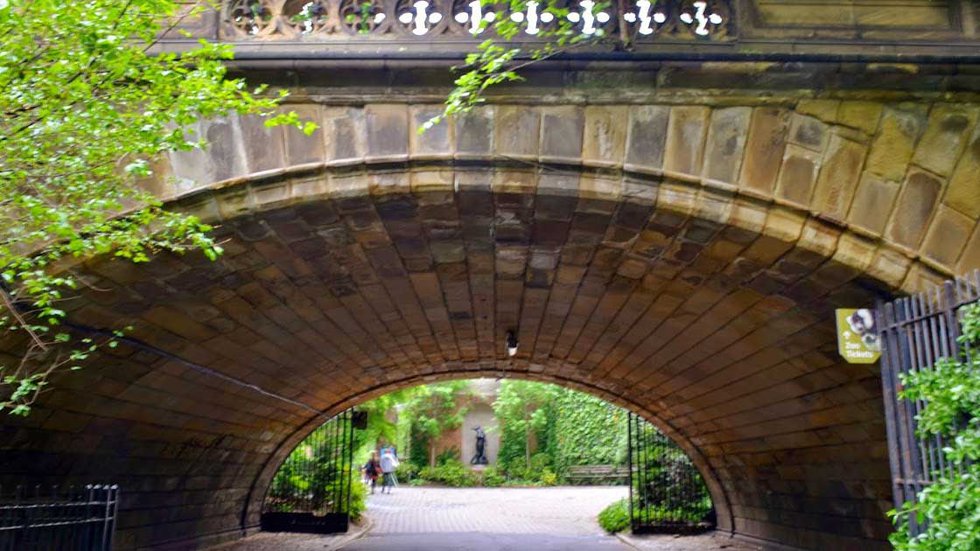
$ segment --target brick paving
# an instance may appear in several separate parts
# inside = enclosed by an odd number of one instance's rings
[[[373,525],[369,535],[390,534],[448,533],[555,534],[582,536],[604,535],[597,522],[595,517],[605,506],[627,495],[626,487],[493,488],[466,489],[462,488],[420,488],[401,486],[389,494],[369,495],[368,512]]]
[[[533,549],[540,551],[586,550],[591,551],[705,551],[721,549],[748,551],[756,548],[737,544],[726,538],[705,535],[689,537],[659,536],[629,537],[627,543],[617,537],[605,534],[596,521],[597,513],[611,502],[626,496],[625,487],[586,487],[471,489],[441,488],[421,488],[402,486],[387,494],[376,493],[368,498],[369,529],[365,537],[351,541],[343,537],[299,534],[259,534],[219,548],[223,551],[322,551],[340,549],[347,551],[413,550],[428,551],[470,550],[503,551]]]

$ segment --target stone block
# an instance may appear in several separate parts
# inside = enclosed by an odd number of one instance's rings
[[[667,106],[652,105],[632,106],[629,112],[628,130],[625,163],[643,169],[657,170],[663,167],[664,152],[666,144],[666,133],[670,110]]]
[[[409,133],[408,111],[406,105],[396,104],[372,104],[364,108],[367,142],[367,152],[369,157],[380,158],[404,158],[408,153]]]
[[[774,238],[787,243],[795,243],[799,238],[806,222],[806,218],[801,214],[782,208],[772,208],[768,214],[764,231],[767,236]]]
[[[809,204],[816,178],[820,169],[821,155],[815,152],[799,146],[790,144],[786,149],[777,185],[776,196],[804,207]]]
[[[749,107],[733,107],[714,110],[711,117],[707,140],[704,167],[702,176],[707,179],[727,183],[735,183],[739,171],[747,136],[750,118],[752,111]]]
[[[413,193],[419,193],[435,191],[438,192],[452,192],[454,187],[454,179],[455,173],[451,170],[413,170],[410,175],[410,185]]]
[[[861,130],[865,133],[870,135],[876,133],[883,108],[882,104],[876,102],[856,101],[846,101],[841,104],[838,114],[838,122],[843,125]]]
[[[943,176],[948,176],[956,164],[969,137],[971,130],[977,121],[978,111],[976,107],[970,107],[941,104],[933,107],[925,130],[919,142],[912,160],[913,163],[934,173]]]
[[[944,198],[944,203],[975,219],[980,218],[980,123],[975,129],[964,152],[961,157],[949,182],[948,190]]]
[[[884,231],[888,218],[900,189],[900,185],[896,182],[890,182],[869,172],[865,172],[859,183],[847,217],[848,223],[862,228],[879,236]]]
[[[323,107],[323,122],[320,130],[323,134],[326,162],[348,162],[361,159],[365,156],[367,149],[364,111],[360,109],[336,107],[331,108]]]
[[[541,117],[540,154],[543,159],[577,163],[581,158],[584,116],[581,108],[574,106],[561,106],[542,109]]]
[[[906,277],[912,262],[910,258],[904,254],[892,248],[880,247],[874,259],[868,266],[867,271],[868,276],[878,280],[892,288],[899,288]]]
[[[478,155],[476,156],[488,155],[494,148],[493,142],[494,136],[494,120],[495,106],[486,106],[478,108],[454,118],[456,145],[457,155],[467,156]]]
[[[838,242],[836,250],[832,259],[849,269],[855,269],[862,272],[870,263],[875,256],[876,244],[869,240],[851,233],[842,233]]]
[[[818,119],[811,117],[798,114],[794,114],[791,118],[790,133],[790,137],[789,141],[794,144],[819,152],[823,151],[829,137],[829,126]]]
[[[523,106],[497,105],[496,110],[496,121],[494,125],[495,137],[495,151],[498,155],[521,158],[526,157],[537,157],[539,150],[541,127],[541,115],[539,110]]]
[[[665,211],[662,213],[674,213],[686,215],[694,211],[697,201],[697,190],[688,185],[669,182],[665,182],[660,186],[657,201],[657,209]]]
[[[439,171],[414,171],[410,173],[398,172],[378,172],[365,177],[369,182],[369,191],[371,195],[406,194],[412,191],[417,178],[419,181],[419,189],[427,189],[431,180],[438,181],[438,177],[430,173]],[[451,188],[451,174],[449,175],[450,181],[449,185]],[[446,175],[442,175],[444,180]]]
[[[756,108],[753,112],[740,179],[740,185],[768,194],[772,193],[782,161],[786,143],[790,112],[784,109],[772,108]]]
[[[710,109],[706,107],[696,106],[676,106],[671,108],[671,112],[668,124],[664,166],[665,171],[679,174],[692,175],[699,175],[701,171],[704,143]]]
[[[324,135],[325,129],[321,126],[313,134],[308,136],[298,129],[291,127],[284,128],[285,144],[285,155],[289,165],[298,165],[316,162],[322,162],[324,158]],[[287,109],[297,113],[301,120],[313,122],[322,126],[322,119],[321,106],[314,104],[299,104],[297,105],[289,105]]]
[[[930,225],[922,251],[923,255],[945,266],[952,268],[956,263],[970,236],[976,224],[975,221],[953,209],[940,205]]]
[[[422,131],[423,125],[435,116],[441,115],[444,108],[440,105],[412,105],[409,110],[411,122],[409,130],[410,150],[412,158],[425,158],[444,157],[452,154],[455,128],[451,121],[443,120],[438,124],[432,126]]]
[[[935,289],[937,286],[941,286],[944,281],[944,277],[933,271],[921,262],[912,264],[901,287],[902,291],[909,294],[920,293]]]
[[[622,194],[622,179],[615,177],[607,177],[603,175],[583,173],[579,181],[579,196],[582,198],[591,198],[607,200],[617,200]]]
[[[582,158],[584,162],[604,166],[616,166],[623,162],[627,128],[622,122],[627,119],[627,108],[620,106],[587,106],[584,111],[585,120],[584,127]]]
[[[840,106],[842,102],[838,100],[809,99],[807,100],[800,100],[797,104],[795,111],[800,114],[811,116],[828,123],[834,123],[837,119]]]
[[[956,274],[964,274],[980,269],[980,224],[977,224],[969,240],[965,246],[956,267]]]
[[[864,145],[834,135],[830,140],[811,201],[812,210],[841,221],[845,218],[857,185],[866,151]]]
[[[264,125],[264,118],[252,115],[240,117],[241,134],[248,172],[253,173],[267,171],[285,166],[284,136],[284,129],[280,127],[269,128]]]
[[[873,140],[866,166],[866,170],[890,180],[899,181],[905,177],[908,163],[911,158],[918,140],[925,126],[926,119],[925,106],[911,106],[899,108],[889,107],[884,110],[878,131]]]
[[[917,249],[934,211],[943,187],[942,182],[935,177],[925,172],[917,171],[911,173],[903,186],[889,224],[887,234],[890,239],[913,250]]]

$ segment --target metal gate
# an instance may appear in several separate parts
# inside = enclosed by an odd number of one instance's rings
[[[352,458],[355,437],[354,430],[360,419],[359,413],[349,409],[331,419],[315,430],[294,449],[280,467],[273,479],[263,505],[261,520],[261,530],[276,532],[330,533],[346,532],[349,526],[352,473],[353,469]]]
[[[36,486],[31,488],[15,487],[10,494],[5,493],[6,488],[0,487],[0,551],[107,551],[111,549],[118,508],[118,487],[114,485],[89,485],[46,488]]]
[[[628,417],[629,437],[628,453],[630,478],[629,483],[629,509],[632,533],[688,533],[713,529],[715,525],[715,513],[707,488],[699,472],[683,450],[652,425],[630,412]]]
[[[900,375],[913,370],[928,370],[941,358],[960,358],[973,353],[958,338],[960,334],[959,312],[963,306],[976,302],[980,299],[980,270],[969,275],[946,282],[943,286],[922,294],[899,299],[877,307],[876,322],[882,348],[881,367],[888,444],[895,505],[898,509],[904,502],[916,500],[917,494],[938,476],[953,474],[953,466],[946,462],[942,450],[945,444],[941,437],[920,438],[917,434],[916,417],[926,405],[922,401],[899,400],[898,393],[901,387]],[[922,532],[924,527],[913,516],[910,520],[910,531],[915,535]]]

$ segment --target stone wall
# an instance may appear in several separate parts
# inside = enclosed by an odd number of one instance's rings
[[[177,206],[216,223],[226,254],[215,264],[197,256],[161,255],[141,268],[109,259],[92,259],[76,267],[89,285],[64,306],[73,322],[95,328],[130,324],[141,345],[104,351],[86,370],[58,377],[33,414],[0,426],[0,481],[115,481],[124,487],[119,548],[182,548],[254,530],[267,484],[284,456],[322,419],[276,395],[331,413],[396,388],[447,378],[508,376],[550,381],[590,392],[644,415],[682,445],[703,473],[719,512],[719,528],[747,537],[809,549],[885,549],[891,496],[878,373],[874,366],[845,365],[836,355],[832,310],[915,290],[979,266],[980,103],[963,96],[887,94],[809,99],[802,93],[708,93],[703,90],[603,91],[585,95],[581,83],[554,96],[513,96],[420,136],[414,129],[439,108],[412,95],[337,97],[314,88],[296,90],[294,108],[322,126],[313,138],[238,117],[201,123],[210,151],[179,154],[159,165],[154,190]],[[520,353],[508,360],[503,337],[512,328],[520,335]],[[268,391],[266,395],[208,374],[209,370]]]

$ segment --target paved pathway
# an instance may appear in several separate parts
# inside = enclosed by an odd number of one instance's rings
[[[294,534],[260,534],[221,548],[236,551],[321,551],[339,549],[346,551],[566,551],[632,551],[639,549],[646,551],[741,551],[755,548],[736,544],[729,539],[707,535],[678,538],[667,536],[629,537],[629,546],[617,537],[608,535],[597,525],[596,516],[609,503],[626,496],[626,487],[581,487],[484,489],[421,488],[402,486],[387,494],[376,493],[368,499],[369,532],[363,537],[350,542],[335,536],[317,536]]]
[[[391,494],[376,494],[369,496],[368,511],[372,524],[370,535],[436,533],[533,534],[562,534],[572,536],[605,536],[596,519],[597,514],[609,504],[628,495],[626,487],[489,488],[471,489],[412,487],[402,486],[393,490]]]

